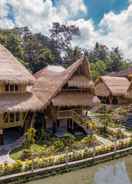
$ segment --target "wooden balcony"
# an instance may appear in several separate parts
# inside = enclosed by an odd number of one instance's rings
[[[77,113],[81,115],[81,113],[82,113],[80,109],[71,109],[73,110],[69,110],[57,111],[56,117],[58,118],[56,119],[69,119],[73,117],[73,113],[77,112]]]
[[[15,127],[23,127],[23,122],[11,122],[7,123],[3,122],[0,122],[0,128],[3,129]]]

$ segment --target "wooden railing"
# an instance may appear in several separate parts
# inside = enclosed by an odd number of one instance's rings
[[[14,127],[23,126],[23,122],[11,122],[7,123],[3,122],[2,124],[0,121],[0,128],[5,129],[6,128],[10,128]]]
[[[65,119],[73,117],[72,116],[72,111],[70,110],[66,110],[64,111],[58,111],[57,114],[57,119]]]
[[[84,120],[80,113],[76,112],[78,111],[70,110],[67,110],[63,111],[59,111],[57,114],[57,118],[60,119],[71,119],[84,129],[87,134],[88,130],[87,126],[85,122],[87,121],[85,120]]]
[[[75,112],[79,114],[81,114],[81,110],[79,109],[71,109],[73,110],[69,110],[59,111],[57,113],[57,119],[63,119],[72,118],[73,112]]]

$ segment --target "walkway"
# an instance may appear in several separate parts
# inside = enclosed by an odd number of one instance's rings
[[[95,135],[98,141],[105,145],[113,144],[111,143],[113,142],[109,140],[97,135]]]
[[[7,163],[11,163],[16,162],[10,158],[9,154],[12,150],[21,146],[24,140],[22,136],[21,138],[20,138],[13,143],[11,144],[0,146],[0,164]]]

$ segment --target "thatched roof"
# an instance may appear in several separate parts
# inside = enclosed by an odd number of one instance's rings
[[[127,69],[122,70],[118,72],[112,72],[108,74],[109,76],[118,77],[126,77],[127,78],[132,75],[132,67],[128,67]]]
[[[27,84],[31,84],[33,83],[35,79],[34,78],[26,68],[19,62],[17,60],[4,46],[0,45],[0,82],[5,83],[17,83],[22,84],[20,83],[24,84],[23,83]]]
[[[78,69],[83,69],[83,71],[85,75],[89,81],[90,82],[91,80],[88,62],[87,61],[85,58],[82,58],[78,60],[65,70],[64,71],[56,72],[50,71],[46,68],[42,70],[41,71],[39,74],[40,77],[37,80],[35,84],[33,89],[35,93],[39,98],[42,102],[44,107],[45,107],[50,104],[52,99],[61,92],[61,91],[65,84],[69,83],[68,82],[73,76]],[[34,76],[38,76],[38,72],[37,71],[37,75]],[[91,88],[91,86],[88,87]],[[41,76],[40,74],[41,72]]]
[[[132,82],[131,82],[128,89],[126,94],[126,98],[131,99],[132,101]]]
[[[49,75],[47,76],[52,75],[52,76],[55,75],[55,76],[60,74],[61,73],[65,71],[65,68],[61,66],[52,65],[48,65],[47,67],[40,70],[34,74],[34,77],[37,78],[44,76],[45,76]]]
[[[73,76],[68,82],[68,86],[71,87],[86,88],[84,89],[92,87],[94,88],[94,84],[93,81],[90,80],[86,77],[82,75],[75,75],[77,76]]]
[[[27,94],[7,94],[9,95],[4,94],[0,95],[0,113],[5,112],[20,112],[33,111],[40,110],[42,106],[42,105],[39,99],[34,95],[30,93],[25,93]]]
[[[97,79],[95,83],[96,94],[98,97],[98,90],[96,88],[98,85],[98,84],[102,82],[105,86],[111,95],[116,96],[125,96],[130,84],[130,83],[128,79],[124,77],[115,77],[107,76],[103,76],[101,77],[98,79]]]
[[[100,103],[99,99],[95,96],[88,94],[90,93],[83,92],[85,93],[73,92],[63,92],[59,94],[54,98],[52,100],[53,105],[56,106],[66,107],[67,105],[67,107],[70,106],[87,106],[92,107]]]

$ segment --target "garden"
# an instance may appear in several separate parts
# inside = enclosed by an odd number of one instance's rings
[[[98,121],[91,120],[86,122],[87,126],[91,131],[90,135],[82,136],[75,136],[70,133],[65,133],[63,138],[58,138],[51,134],[47,133],[42,128],[39,133],[40,134],[36,134],[36,130],[33,128],[28,129],[24,137],[24,142],[22,146],[14,150],[10,154],[10,156],[15,162],[11,164],[6,163],[0,166],[0,175],[3,175],[11,173],[16,173],[22,171],[27,171],[27,170],[52,166],[64,163],[83,159],[88,158],[118,150],[132,146],[132,136],[131,132],[126,131],[118,121],[115,121],[113,111],[109,110],[110,111],[104,111],[98,113]],[[116,109],[116,115],[120,113],[120,114],[125,116],[126,110]],[[98,125],[99,120],[100,123]]]

